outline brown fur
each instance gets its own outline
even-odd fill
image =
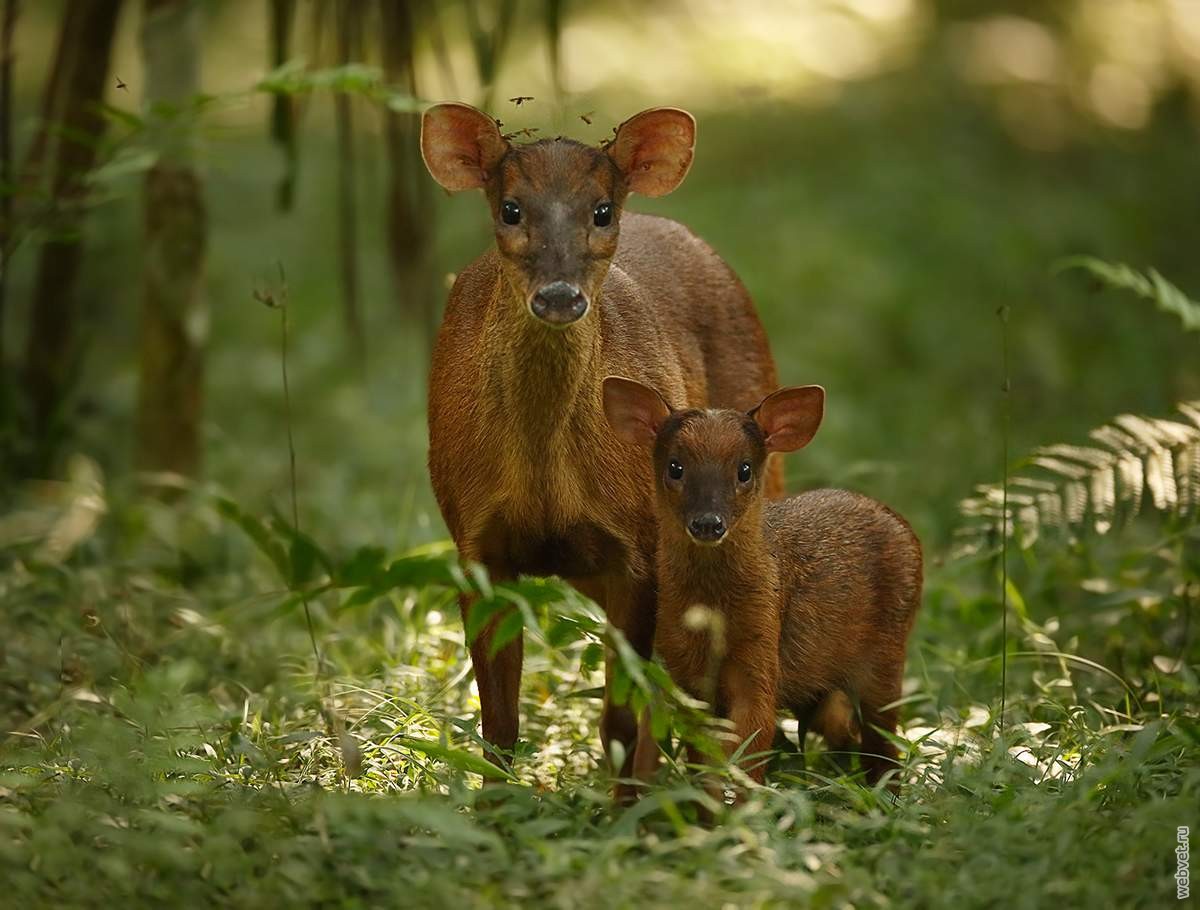
[[[610,420],[642,434],[652,431],[660,534],[656,560],[660,594],[655,646],[676,683],[733,722],[735,735],[726,745],[730,755],[751,737],[745,756],[770,750],[778,707],[788,708],[839,749],[861,734],[861,749],[869,780],[875,781],[895,763],[896,749],[876,728],[893,733],[897,710],[886,707],[899,698],[906,645],[921,599],[922,559],[920,542],[905,520],[875,500],[847,491],[819,490],[776,502],[764,502],[763,464],[774,439],[783,451],[806,445],[819,423],[825,396],[815,387],[780,391],[750,414],[732,411],[672,411],[649,390],[615,378],[606,389]],[[720,513],[728,529],[718,542],[698,542],[687,529],[693,516]],[[750,760],[746,770],[761,783],[765,769],[761,760]],[[852,699],[860,703],[862,724],[857,724],[849,708]],[[696,606],[712,611],[698,627]],[[739,465],[752,470],[745,483],[738,478]],[[681,469],[677,478],[667,469],[673,462]]]
[[[919,606],[922,574],[920,545],[907,522],[875,500],[846,491],[822,490],[751,508],[720,547],[699,547],[689,540],[678,524],[664,519],[658,566],[660,585],[656,646],[675,682],[695,696],[711,700],[734,722],[737,740],[730,743],[731,753],[747,736],[756,735],[746,754],[769,750],[778,706],[791,710],[839,749],[849,744],[854,727],[843,706],[846,693],[860,702],[863,761],[872,781],[893,765],[896,748],[874,728],[895,731],[896,709],[883,709],[899,698],[907,639]],[[689,607],[703,603],[724,617],[724,646],[717,645],[715,681],[697,656],[714,653],[707,632],[688,630],[684,617]],[[764,769],[760,763],[750,773],[761,782]]]
[[[495,138],[480,124],[480,140],[469,134],[445,162],[426,149],[431,171],[450,172],[443,185],[457,184],[475,174],[471,148],[484,149],[478,170],[496,222],[497,245],[463,270],[454,284],[433,354],[429,396],[430,476],[439,505],[462,558],[482,562],[497,580],[524,574],[560,574],[594,597],[640,653],[650,654],[655,616],[654,552],[656,532],[647,453],[614,438],[601,409],[601,382],[611,372],[635,376],[685,400],[747,408],[776,383],[774,366],[763,331],[742,283],[711,249],[677,222],[621,212],[631,178],[606,153],[566,140],[546,140],[487,157]],[[491,658],[489,628],[470,646],[481,699],[484,737],[501,748],[511,748],[518,734],[518,693],[522,656],[520,640]],[[548,326],[532,316],[527,302],[544,281],[573,281],[592,302],[584,316],[563,330]],[[614,737],[627,744],[623,776],[630,775],[636,725],[629,711],[606,703],[601,733],[606,749]],[[602,198],[614,201],[620,224],[607,232],[589,228],[592,207]],[[516,231],[499,221],[499,207],[505,198],[519,198],[530,222]],[[655,184],[649,163],[638,164],[640,179],[656,193],[690,163],[690,145],[684,162]],[[678,142],[682,112],[673,112],[669,140]],[[639,147],[629,139],[621,148],[636,162]],[[778,466],[771,473],[772,493],[783,489]]]

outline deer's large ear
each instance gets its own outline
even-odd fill
[[[812,385],[780,389],[768,396],[750,413],[765,435],[767,452],[791,452],[806,446],[814,436],[822,420],[825,396],[825,391],[821,386]]]
[[[647,196],[661,196],[671,192],[683,181],[693,161],[696,129],[694,118],[688,112],[675,108],[654,108],[640,113],[621,124],[607,152],[625,177],[629,190]]]
[[[432,177],[443,187],[452,192],[484,187],[492,172],[509,148],[508,142],[503,138],[495,121],[485,113],[466,104],[452,102],[437,104],[425,111],[422,117],[420,143],[422,157]]]
[[[617,376],[608,376],[603,383],[603,404],[606,417],[616,436],[625,442],[649,448],[653,447],[659,429],[671,412],[671,408],[656,390],[635,381]]]

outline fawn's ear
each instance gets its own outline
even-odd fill
[[[423,113],[421,124],[420,147],[425,165],[435,180],[444,188],[453,192],[483,187],[496,166],[509,148],[495,121],[485,113],[466,104],[453,102],[434,105]]]
[[[693,161],[696,127],[694,118],[688,112],[675,108],[654,108],[640,113],[621,124],[607,150],[611,158],[624,175],[630,191],[652,197],[668,194],[683,181]]]
[[[804,447],[811,441],[821,422],[823,415],[825,392],[821,386],[810,385],[780,389],[766,397],[756,408],[749,412],[766,436],[766,452],[790,452]]]
[[[635,381],[617,376],[609,376],[603,382],[603,404],[606,417],[616,436],[622,441],[649,448],[653,446],[659,429],[671,412],[671,408],[656,390]]]

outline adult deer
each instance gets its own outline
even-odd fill
[[[600,149],[561,137],[517,145],[505,140],[491,116],[464,104],[444,103],[425,111],[420,146],[431,176],[448,191],[483,189],[494,223],[496,244],[462,271],[453,286],[433,354],[429,393],[430,475],[439,506],[462,559],[481,562],[495,581],[527,574],[561,576],[599,603],[639,654],[649,656],[654,638],[656,595],[654,564],[656,533],[650,460],[644,451],[615,437],[601,407],[603,377],[616,373],[651,385],[678,402],[748,409],[777,385],[774,364],[753,304],[739,279],[711,248],[681,225],[667,219],[623,212],[629,193],[661,197],[681,184],[692,163],[696,125],[690,114],[670,107],[644,111],[622,124],[611,141]],[[483,737],[499,751],[511,749],[519,735],[518,698],[524,646],[519,639],[491,655],[494,621],[469,644],[482,708]],[[623,753],[619,776],[631,777],[637,722],[630,709],[612,703],[607,687],[600,735],[607,755]],[[769,493],[782,493],[781,468],[773,465],[768,480]],[[463,598],[464,621],[471,603]]]

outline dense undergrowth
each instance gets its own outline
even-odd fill
[[[531,580],[494,592],[481,575],[464,575],[442,547],[401,555],[370,548],[328,552],[275,517],[260,521],[204,488],[171,505],[126,496],[77,463],[75,484],[8,518],[23,520],[28,542],[9,550],[0,587],[9,620],[1,706],[8,724],[0,783],[0,876],[22,905],[141,903],[470,905],[529,900],[565,906],[811,902],[813,906],[1156,905],[1173,895],[1175,826],[1192,823],[1200,797],[1200,734],[1191,611],[1197,594],[1198,526],[1134,525],[1118,545],[1081,536],[1045,556],[1023,551],[1012,586],[1005,718],[998,722],[1001,629],[992,557],[933,568],[905,683],[905,783],[899,801],[870,788],[811,741],[808,758],[785,754],[764,788],[711,829],[694,824],[705,798],[676,758],[635,808],[616,812],[596,739],[601,627],[591,607],[556,584]],[[477,711],[453,592],[464,586],[513,606],[528,639],[522,737],[511,784],[479,790]],[[319,675],[295,588],[307,590],[322,661]],[[635,678],[629,689],[664,700],[655,679]]]

